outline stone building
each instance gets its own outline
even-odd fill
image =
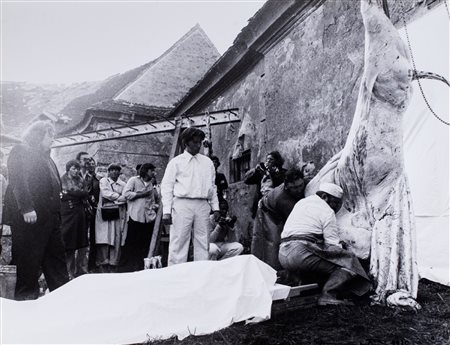
[[[250,212],[253,189],[242,182],[243,172],[264,159],[268,152],[278,149],[286,159],[285,167],[301,166],[303,162],[314,161],[319,169],[336,153],[343,148],[353,119],[364,62],[364,31],[360,10],[360,2],[353,0],[327,1],[322,0],[302,1],[289,0],[283,1],[268,0],[250,20],[248,24],[235,39],[234,43],[200,81],[171,112],[170,116],[231,108],[240,108],[241,124],[213,127],[213,149],[222,162],[221,169],[226,175],[230,183],[229,196],[232,213],[239,215],[239,224],[245,237],[251,224]],[[391,19],[397,27],[403,26],[403,19],[410,21],[427,13],[442,1],[430,0],[396,1],[388,0],[388,5]]]
[[[196,25],[157,59],[147,64],[122,74],[114,76],[106,80],[102,86],[94,92],[77,98],[71,101],[61,112],[73,120],[63,125],[57,125],[58,136],[63,136],[68,134],[88,132],[100,129],[147,122],[165,118],[180,100],[204,75],[220,56],[217,50],[200,26]],[[125,167],[124,173],[129,176],[135,173],[133,169],[138,163],[151,162],[157,166],[158,180],[162,177],[172,142],[172,133],[166,134],[137,136],[132,138],[99,142],[82,145],[71,146],[53,150],[53,154],[61,173],[63,171],[65,162],[74,158],[77,152],[87,151],[96,159],[99,166],[105,166],[114,161]]]
[[[228,196],[232,213],[238,215],[238,224],[244,237],[248,237],[251,221],[250,212],[253,189],[242,182],[244,172],[264,159],[267,153],[277,148],[286,159],[285,167],[301,166],[303,162],[314,161],[318,169],[344,147],[354,114],[364,62],[364,31],[358,0],[312,0],[308,1],[286,0],[268,0],[236,38],[232,46],[220,57],[213,45],[199,27],[195,27],[157,60],[106,81],[109,91],[101,90],[75,100],[65,108],[65,113],[73,119],[70,125],[61,129],[61,134],[73,133],[157,119],[163,117],[172,118],[185,114],[195,114],[237,108],[242,122],[212,127],[213,149],[222,162],[220,169],[226,176],[230,184]],[[54,150],[60,168],[79,151],[89,151],[102,166],[114,161],[133,168],[139,162],[151,160],[158,166],[158,180],[162,177],[172,142],[172,133],[137,136],[132,138],[73,146]],[[400,29],[404,19],[409,22],[426,15],[444,0],[387,0],[391,21]],[[81,114],[77,109],[81,103],[87,110]]]
[[[32,109],[40,112],[31,119],[30,104],[19,103],[27,94],[14,83],[6,85],[10,89],[1,101],[5,108],[6,127],[2,126],[1,139],[2,143],[1,162],[6,164],[6,157],[11,146],[16,143],[21,132],[28,122],[35,120],[48,120],[55,124],[58,137],[76,133],[84,133],[95,130],[126,125],[131,125],[165,118],[186,93],[199,81],[221,55],[200,26],[196,25],[183,36],[158,58],[144,65],[123,73],[115,75],[101,82],[78,85],[72,89],[61,92],[61,97],[34,86],[29,86],[36,94],[30,101],[37,100],[44,95],[44,99]],[[164,133],[156,135],[144,135],[131,138],[64,147],[52,150],[52,154],[61,175],[65,170],[65,164],[76,156],[79,151],[86,151],[96,159],[100,172],[106,171],[106,166],[113,162],[122,164],[125,179],[135,174],[134,167],[139,163],[152,162],[157,168],[157,180],[161,180],[167,163],[172,142],[172,133]],[[10,247],[11,243],[9,227],[4,227],[1,241],[3,251],[0,257],[0,264],[10,263]],[[16,136],[5,135],[5,131]],[[8,147],[3,154],[3,146]],[[14,92],[18,87],[20,92]],[[76,94],[75,98],[69,96]]]

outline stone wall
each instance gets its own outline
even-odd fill
[[[242,120],[240,124],[216,127],[213,131],[213,149],[222,161],[221,169],[229,178],[229,160],[232,155],[237,155],[240,149],[251,149],[253,166],[264,159],[267,153],[273,150],[279,150],[286,159],[285,167],[301,166],[305,162],[312,160],[319,169],[336,153],[343,148],[349,131],[355,110],[361,76],[364,65],[364,30],[358,0],[341,0],[339,1],[327,1],[302,22],[297,23],[289,33],[272,47],[256,65],[242,75],[241,79],[232,84],[207,106],[202,109],[210,111],[238,107]],[[245,235],[251,222],[249,208],[254,190],[242,183],[235,183],[230,186],[229,198],[232,212],[239,216],[239,223]],[[397,22],[401,11],[408,18],[423,12],[424,1],[414,1],[390,3],[391,17]]]

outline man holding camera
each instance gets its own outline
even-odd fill
[[[283,167],[284,159],[278,151],[272,151],[267,155],[265,163],[259,163],[255,168],[251,169],[245,174],[244,183],[248,185],[256,185],[256,191],[252,205],[252,218],[255,218],[259,200],[265,195],[267,194],[276,187],[283,183],[286,171]]]
[[[210,260],[221,260],[242,254],[243,248],[242,244],[237,241],[237,235],[234,227],[237,219],[236,216],[228,217],[228,203],[224,200],[219,203],[220,213],[220,217],[217,222],[214,220],[214,216],[211,216],[211,221],[213,229],[210,235],[210,245],[209,250]]]

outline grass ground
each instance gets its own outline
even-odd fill
[[[223,330],[210,335],[202,336],[191,336],[182,341],[171,339],[152,343],[159,345],[208,345],[215,344],[232,345],[236,344],[255,345],[371,345],[450,345],[450,287],[445,286],[425,280],[421,280],[419,286],[419,292],[417,300],[423,308],[417,312],[394,309],[378,306],[371,306],[365,301],[353,307],[312,307],[284,313],[264,322],[254,325],[236,324]]]

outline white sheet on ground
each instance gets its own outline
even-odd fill
[[[272,298],[270,289],[275,285],[276,272],[269,266],[250,254],[221,261],[203,261],[183,264],[161,269],[119,274],[95,274],[85,275],[73,280],[59,289],[35,301],[16,301],[1,299],[1,313],[2,335],[1,343],[6,344],[18,343],[77,344],[85,343],[96,344],[126,344],[143,342],[154,339],[164,339],[174,336],[182,339],[191,334],[199,335],[211,333],[237,322],[251,319],[255,322],[270,318]]]
[[[414,91],[411,103],[403,118],[405,166],[410,186],[416,220],[417,244],[417,258],[420,277],[450,286],[449,271],[449,171],[449,128],[435,118],[426,105],[418,86],[418,82],[413,82]],[[435,9],[408,25],[408,31],[416,64],[418,70],[437,73],[449,80],[449,24],[448,15],[445,5],[441,4]],[[440,81],[422,79],[421,83],[427,98],[434,111],[441,116],[444,120],[449,121],[450,88]],[[406,41],[404,29],[400,29],[400,33]]]

